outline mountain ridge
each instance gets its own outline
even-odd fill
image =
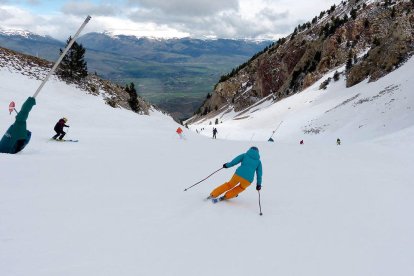
[[[332,69],[348,64],[345,69],[337,73],[336,77],[340,75],[345,75],[347,80],[347,86],[352,86],[368,77],[372,82],[394,70],[414,53],[413,32],[414,28],[413,1],[377,1],[369,0],[344,2],[337,6],[333,5],[330,9],[323,11],[311,21],[299,25],[290,36],[281,39],[254,57],[248,62],[241,65],[225,76],[216,84],[215,88],[207,97],[196,113],[188,123],[196,122],[205,118],[214,117],[223,110],[229,109],[237,112],[255,104],[267,97],[272,97],[275,102],[305,90]]]

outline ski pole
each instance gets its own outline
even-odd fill
[[[88,15],[87,17],[72,39],[70,41],[64,50],[59,58],[55,63],[50,71],[40,85],[33,96],[33,98],[36,98],[40,91],[53,73],[56,69],[62,60],[73,44],[80,33],[89,21],[92,18]]]
[[[202,182],[208,178],[222,169],[223,169],[223,167],[221,168],[210,174],[210,175],[196,183],[189,187],[183,190],[186,191],[191,188],[197,185]]]
[[[271,137],[269,138],[272,138],[275,133],[283,122],[283,119],[274,131],[273,130]]]
[[[264,215],[263,214],[261,208],[260,194],[260,191],[258,191],[259,198],[259,202],[260,216]]]

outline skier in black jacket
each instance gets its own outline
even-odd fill
[[[65,118],[61,118],[56,124],[54,128],[57,134],[52,137],[52,139],[56,140],[57,139],[62,140],[66,133],[66,132],[63,131],[64,126],[65,127],[69,127],[69,125],[66,125],[67,119]]]
[[[213,127],[213,139],[216,139],[216,135],[218,131],[216,130],[218,129]]]

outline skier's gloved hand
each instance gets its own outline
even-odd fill
[[[256,185],[256,190],[259,191],[261,190],[261,185]]]
[[[224,165],[223,163],[223,168],[227,168],[226,162]]]

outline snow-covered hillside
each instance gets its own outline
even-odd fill
[[[304,138],[305,142],[329,144],[333,144],[339,136],[344,143],[350,143],[368,140],[397,132],[414,126],[414,80],[411,75],[414,70],[414,58],[410,58],[404,65],[393,72],[375,82],[364,81],[350,88],[346,88],[343,74],[337,82],[332,79],[335,71],[342,72],[346,69],[343,67],[335,69],[303,92],[274,103],[270,97],[247,109],[237,113],[224,111],[216,116],[190,126],[194,130],[205,129],[200,133],[211,137],[213,127],[218,128],[218,138],[229,139],[267,141],[282,121],[283,122],[274,134],[273,139],[289,143],[297,143]],[[331,79],[326,89],[320,89],[321,84],[329,78]],[[215,126],[216,118],[220,124]]]
[[[343,89],[342,81],[334,84],[325,91],[311,90],[285,100],[278,105],[249,114],[249,119],[224,122],[218,126],[220,138],[246,139],[245,141],[213,140],[185,129],[186,140],[180,140],[175,132],[178,125],[165,115],[154,113],[150,116],[140,116],[129,111],[109,107],[98,97],[87,95],[73,87],[51,79],[40,94],[28,120],[28,129],[33,132],[32,140],[22,152],[16,155],[0,154],[0,275],[14,276],[167,275],[193,276],[212,275],[275,275],[320,276],[413,275],[414,223],[410,215],[414,206],[413,167],[414,156],[412,118],[411,109],[405,109],[406,119],[395,107],[406,108],[412,100],[409,91],[411,80],[403,78],[396,71],[381,82]],[[261,196],[263,216],[259,216],[258,194],[255,190],[255,183],[236,199],[214,205],[203,200],[214,187],[228,180],[235,169],[222,170],[188,191],[183,190],[216,170],[252,145],[258,146],[263,162],[263,185]],[[14,116],[8,114],[7,106],[13,99],[19,107],[36,89],[41,82],[0,67],[0,135],[14,122]],[[79,139],[79,143],[60,143],[50,141],[56,121],[63,116],[67,117],[70,127],[67,137]],[[301,128],[310,123],[315,127],[330,124],[323,133],[305,138],[305,144],[301,146],[296,143],[303,136]],[[356,101],[377,95],[391,84],[394,89],[381,97],[353,106]],[[275,144],[263,141],[281,120],[285,121],[275,136]],[[359,97],[347,104],[333,108],[358,93]],[[340,134],[344,145],[336,146],[334,140]],[[376,131],[386,117],[385,131]],[[387,113],[370,113],[376,106]],[[362,119],[367,120],[363,127],[357,128]],[[387,101],[391,110],[382,107]],[[406,66],[413,67],[411,60]]]

